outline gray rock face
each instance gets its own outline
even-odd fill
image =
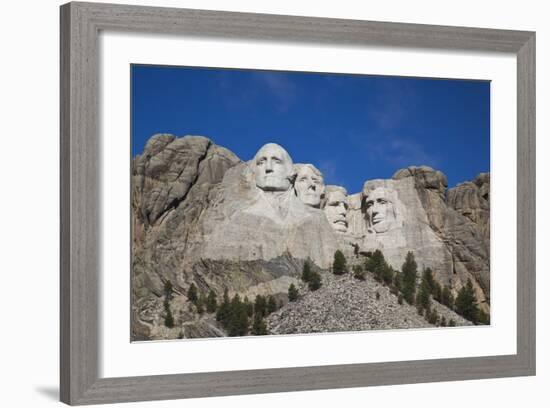
[[[381,249],[389,263],[399,270],[408,251],[413,251],[419,266],[431,267],[441,285],[450,285],[456,293],[471,278],[485,312],[489,307],[489,175],[483,173],[474,181],[446,191],[447,181],[443,174],[428,167],[413,167],[397,171],[391,180],[368,180],[361,192],[346,195],[345,189],[335,186],[323,188],[319,205],[304,199],[304,192],[311,188],[312,180],[305,180],[300,195],[295,188],[295,174],[302,166],[294,166],[291,158],[281,146],[270,144],[263,146],[252,160],[245,162],[226,149],[201,136],[176,137],[162,134],[151,137],[142,154],[134,158],[132,176],[132,335],[133,340],[187,337],[213,337],[225,334],[211,317],[200,316],[188,306],[187,291],[193,282],[204,296],[212,289],[220,298],[225,290],[252,299],[258,294],[285,297],[290,284],[300,285],[299,276],[307,259],[329,284],[332,276],[329,272],[335,251],[340,248],[347,257],[357,259],[370,251]],[[414,322],[415,311],[404,326],[393,320],[376,325],[372,319],[356,325],[334,323],[320,327],[329,331],[392,327],[423,327]],[[164,285],[169,280],[173,287],[172,309],[176,327],[170,330],[164,326]],[[346,307],[369,307],[359,298],[341,306],[343,315]],[[327,318],[334,322],[345,318],[335,308]],[[333,214],[326,207],[331,202],[341,204]],[[314,317],[308,326],[307,331],[316,331]],[[332,191],[345,191],[337,197],[326,195]],[[283,326],[282,319],[277,330],[283,332]],[[345,290],[358,291],[345,285]]]
[[[481,173],[471,182],[465,182],[460,184],[453,188],[449,189],[447,203],[458,212],[469,219],[481,228],[482,233],[486,241],[487,248],[490,235],[490,179],[488,173]]]
[[[484,311],[488,311],[490,298],[489,242],[482,227],[475,223],[467,217],[455,210],[454,206],[448,204],[445,198],[446,177],[440,172],[424,166],[425,167],[411,167],[405,170],[398,171],[392,178],[399,180],[410,179],[414,181],[414,185],[426,214],[430,227],[447,248],[451,256],[450,270],[452,274],[451,280],[452,286],[456,289],[464,285],[467,279],[471,279],[476,290],[476,294]],[[488,181],[488,174],[484,178]]]
[[[211,289],[221,295],[226,288],[237,294],[286,293],[289,284],[295,281],[305,260],[310,259],[317,267],[328,268],[338,243],[322,210],[307,205],[298,199],[290,184],[285,187],[284,178],[292,175],[281,172],[282,179],[270,179],[272,163],[267,164],[267,177],[260,178],[255,161],[242,162],[234,154],[203,137],[191,136],[176,138],[170,135],[156,135],[149,141],[143,154],[134,160],[133,193],[133,240],[132,279],[134,338],[157,338],[174,333],[159,329],[162,324],[162,299],[164,283],[170,280],[175,290],[175,302],[186,300],[185,295],[191,283],[195,283],[204,294]],[[271,145],[267,152],[278,152],[277,148]],[[291,161],[286,168],[293,169]]]

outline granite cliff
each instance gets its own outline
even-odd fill
[[[306,259],[320,272],[326,285],[320,292],[303,297],[303,302],[316,303],[320,295],[325,305],[338,301],[344,287],[350,293],[361,292],[354,303],[368,307],[373,316],[382,313],[377,307],[383,303],[366,299],[374,286],[352,281],[335,282],[329,271],[334,253],[338,248],[353,262],[357,263],[377,249],[382,250],[390,265],[399,270],[408,251],[415,253],[419,267],[431,267],[440,285],[451,287],[455,295],[468,279],[472,280],[481,309],[488,312],[490,301],[489,268],[489,174],[482,174],[475,179],[448,190],[446,178],[441,172],[424,166],[399,170],[388,180],[367,180],[362,191],[350,195],[340,186],[324,186],[321,173],[312,165],[293,165],[292,159],[282,147],[270,144],[264,146],[252,160],[243,161],[230,151],[201,136],[176,137],[161,133],[150,138],[141,155],[135,156],[132,166],[132,340],[222,336],[226,334],[211,316],[199,316],[189,303],[186,292],[193,283],[200,293],[215,292],[220,297],[224,291],[252,299],[257,295],[274,295],[286,305],[286,294],[290,284],[300,285],[300,276]],[[333,330],[317,326],[300,314],[301,323],[297,325],[292,305],[288,304],[269,318],[273,333],[283,332],[283,326],[308,332]],[[401,327],[396,323],[374,324],[375,320],[340,319],[334,315],[326,318],[341,321],[334,326],[334,330],[359,330],[376,328]],[[173,329],[164,326],[164,292],[167,281],[173,288],[171,304],[176,324]],[[409,318],[407,327],[424,327],[415,315],[399,304],[396,310]],[[277,316],[288,317],[284,326],[280,317],[277,327]]]

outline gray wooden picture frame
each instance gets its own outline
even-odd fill
[[[60,337],[60,400],[72,405],[307,390],[535,375],[535,33],[531,32],[318,18],[88,3],[70,3],[60,7],[61,28],[60,191],[61,240],[60,251]],[[99,109],[99,62],[98,35],[101,30],[220,37],[227,38],[351,45],[358,46],[373,45],[514,53],[517,57],[517,207],[518,214],[517,235],[517,353],[513,355],[378,363],[322,366],[117,378],[99,378],[98,318],[100,251],[101,230],[99,226],[100,162],[98,113]]]

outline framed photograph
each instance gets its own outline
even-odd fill
[[[305,390],[530,375],[535,375],[535,33],[528,32],[88,3],[68,3],[61,8],[61,401],[72,405]]]

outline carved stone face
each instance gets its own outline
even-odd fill
[[[378,233],[383,233],[392,228],[395,224],[396,219],[394,206],[392,201],[390,199],[391,196],[385,188],[377,188],[369,192],[369,193],[365,200],[365,205],[368,225]]]
[[[324,210],[326,216],[332,228],[338,232],[347,232],[348,224],[346,216],[348,207],[346,195],[343,191],[337,190],[328,192],[327,193],[327,201]]]
[[[320,173],[315,171],[313,167],[309,165],[297,165],[297,174],[294,186],[298,197],[304,204],[317,208],[319,208],[322,194],[324,193],[325,187],[323,179]]]
[[[255,169],[255,179],[257,187],[265,191],[286,191],[290,189],[293,172],[293,165],[292,160],[284,148],[274,143],[268,143],[261,148],[257,153],[254,159]]]

